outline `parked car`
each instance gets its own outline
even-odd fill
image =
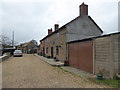
[[[23,55],[21,50],[15,50],[13,54],[14,58],[16,56],[21,56],[22,58]]]

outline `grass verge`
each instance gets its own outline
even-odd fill
[[[106,85],[110,86],[114,88],[120,88],[120,80],[110,79],[99,80],[97,79],[88,79],[91,81],[98,84]]]
[[[58,69],[64,72],[68,72],[69,71],[65,70],[61,67],[57,66],[54,66],[53,65],[54,69]]]

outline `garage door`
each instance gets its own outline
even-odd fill
[[[79,44],[77,43],[72,43],[74,44],[69,44],[69,52],[68,50],[69,54],[69,65],[75,68],[79,68],[78,64],[79,60],[78,62],[79,56],[79,52],[78,54],[79,50],[78,51]]]
[[[69,65],[76,68],[83,70],[88,72],[93,73],[93,49],[92,44],[93,44],[91,40],[87,41],[83,41],[79,42],[69,43],[68,48],[69,49],[68,52],[69,56],[68,57],[69,61]]]

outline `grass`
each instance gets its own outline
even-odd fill
[[[95,84],[107,85],[114,88],[120,88],[120,80],[112,79],[105,79],[101,80],[95,79],[87,79],[90,80],[92,82],[97,83]],[[54,68],[62,70],[64,72],[68,72],[74,75],[74,74],[60,67],[58,67],[54,66]]]
[[[55,68],[63,71],[64,72],[69,72],[61,67],[54,66],[52,66]]]
[[[64,71],[64,72],[68,72],[68,71],[60,67],[57,67],[60,69]]]
[[[105,79],[101,80],[95,79],[90,79],[90,81],[91,81],[98,84],[106,85],[110,86],[114,88],[120,88],[120,80],[110,79]]]

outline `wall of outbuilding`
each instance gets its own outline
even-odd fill
[[[106,37],[98,38],[94,40],[94,59],[95,67],[94,65],[95,74],[99,73],[100,72],[104,72],[106,75],[107,76],[111,75],[110,74],[109,70],[110,72],[110,40],[109,36]]]
[[[119,66],[120,64],[118,56],[120,56],[117,54],[119,54],[118,52],[120,43],[118,39],[119,36],[120,38],[120,34],[112,34],[114,35],[110,35],[102,37],[101,37],[94,39],[94,73],[96,74],[100,72],[102,72],[104,74],[105,78],[113,78],[113,76],[115,76],[118,72],[120,70]]]

